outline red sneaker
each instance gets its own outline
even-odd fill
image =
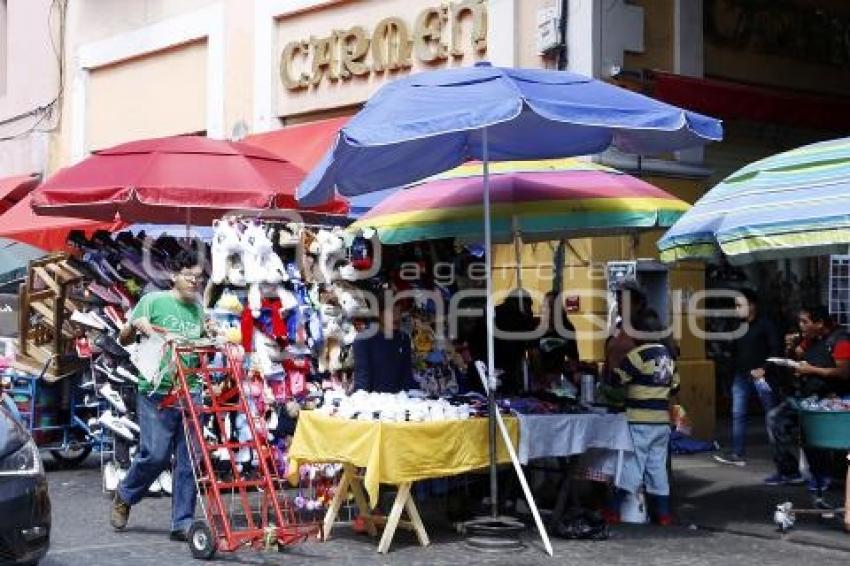
[[[673,517],[670,515],[660,515],[655,519],[655,524],[659,526],[666,527],[673,525]]]
[[[620,515],[618,512],[610,509],[603,509],[600,513],[604,521],[609,525],[616,525],[621,522]]]

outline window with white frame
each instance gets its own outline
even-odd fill
[[[850,325],[850,255],[831,255],[830,260],[829,291],[829,312],[838,324],[846,327]]]

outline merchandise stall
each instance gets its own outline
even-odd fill
[[[160,233],[155,239],[125,231],[113,238],[103,231],[90,236],[76,231],[68,239],[68,263],[76,268],[78,280],[64,287],[48,280],[44,286],[59,301],[37,319],[42,325],[52,325],[40,340],[64,341],[45,355],[76,363],[81,371],[69,371],[61,382],[75,394],[73,422],[86,439],[100,443],[105,490],[114,489],[129,466],[139,431],[133,417],[136,382],[146,359],[159,359],[142,345],[121,346],[116,339],[137,299],[145,293],[170,288],[169,259],[187,248],[199,254],[206,274],[217,281],[205,298],[214,317],[239,321],[222,329],[221,339],[249,346],[252,379],[271,368],[265,340],[254,340],[253,328],[270,326],[294,354],[286,361],[294,377],[300,368],[305,376],[312,366],[311,349],[322,329],[310,324],[320,304],[316,287],[301,282],[301,265],[288,264],[286,274],[265,264],[268,258],[278,257],[274,267],[281,268],[280,240],[276,233],[273,253],[269,237],[261,240],[270,247],[259,250],[261,223],[240,220],[239,232],[246,232],[252,243],[243,250],[239,241],[236,270],[243,279],[229,291],[223,285],[225,263],[217,261],[221,238],[209,244],[188,236],[192,224],[209,225],[228,211],[239,210],[248,215],[295,208],[294,187],[305,173],[282,158],[251,146],[194,136],[181,136],[133,142],[101,151],[51,177],[30,196],[35,214],[57,217],[68,215],[93,221],[185,223],[187,235]],[[260,386],[255,405],[281,440],[292,427],[292,416],[298,407],[279,403],[264,405],[270,390]],[[286,307],[292,316],[287,326],[281,322],[281,305],[268,305],[264,287],[271,280],[287,279]],[[272,401],[293,398],[292,389],[305,396],[305,380],[295,380],[270,394]],[[246,414],[212,435],[228,438],[244,435]],[[239,453],[238,473],[251,473],[257,454]],[[344,213],[347,205],[343,200],[319,208],[319,212]],[[170,491],[170,478],[166,472],[152,487],[152,491]],[[39,302],[51,298],[35,288]],[[247,344],[241,338],[244,326]]]
[[[480,267],[481,257],[476,247],[447,240],[439,240],[382,247],[382,268],[367,281],[354,281],[364,289],[392,289],[405,309],[402,326],[410,336],[413,373],[418,389],[393,395],[325,391],[316,411],[301,411],[288,457],[290,463],[289,478],[299,478],[298,467],[307,462],[340,464],[344,471],[336,497],[325,517],[325,535],[330,532],[338,507],[350,490],[370,531],[371,509],[378,500],[378,484],[398,485],[399,489],[377,551],[387,552],[397,525],[413,527],[422,545],[428,540],[425,528],[420,522],[409,484],[426,479],[443,478],[486,468],[488,464],[487,431],[487,398],[481,394],[471,361],[482,358],[480,338],[483,321],[479,316],[453,336],[440,309],[451,301],[454,294],[478,285],[471,275]],[[499,400],[499,406],[504,415],[513,445],[519,452],[522,465],[532,460],[573,456],[592,450],[600,456],[594,466],[615,479],[624,453],[633,450],[623,415],[592,414],[590,405],[549,392],[539,392]],[[458,265],[457,281],[444,285],[434,273],[447,261]],[[576,437],[571,441],[552,444],[551,430]],[[503,443],[499,446],[499,464],[510,464]],[[402,511],[406,509],[409,521],[399,522]],[[354,227],[355,241],[359,239],[359,229]]]
[[[384,520],[372,514],[379,501],[379,485],[384,484],[396,486],[397,492],[388,515],[378,547],[379,554],[388,552],[397,527],[401,525],[413,529],[421,546],[428,546],[429,539],[411,492],[414,482],[457,475],[487,467],[489,460],[487,445],[487,420],[471,414],[468,404],[433,401],[412,398],[403,393],[397,395],[356,395],[350,398],[326,399],[321,409],[302,413],[290,451],[290,479],[297,480],[299,465],[308,462],[342,462],[344,472],[324,520],[324,539],[328,539],[341,506],[351,492],[355,500],[359,516],[366,521],[368,532],[375,537],[377,533],[375,523]],[[508,425],[513,443],[517,438],[516,420],[508,419]],[[500,444],[498,460],[504,464],[510,461],[504,445]],[[407,513],[408,521],[400,522],[403,510]],[[378,412],[370,410],[379,406],[384,408]],[[415,421],[405,421],[412,416]]]
[[[574,159],[497,162],[490,167],[491,237],[494,242],[514,242],[518,251],[522,243],[603,234],[636,234],[649,229],[671,226],[689,207],[685,202],[637,178],[591,162]],[[526,294],[522,287],[520,252],[516,253],[518,290],[495,309],[497,324],[509,324],[509,330],[529,330],[537,335],[506,358],[504,341],[498,341],[495,355],[497,367],[506,371],[501,395],[524,390],[526,398],[505,401],[520,420],[520,460],[573,456],[598,449],[591,473],[617,481],[624,452],[632,450],[624,417],[589,414],[588,402],[594,398],[596,366],[574,360],[570,365],[562,362],[554,373],[536,363],[568,329],[546,328],[548,321],[535,320],[527,310],[548,300],[542,296]],[[351,230],[374,229],[381,242],[426,251],[434,239],[452,236],[458,241],[478,241],[484,236],[480,218],[484,187],[481,164],[470,163],[416,183],[388,197],[352,225]],[[639,279],[650,292],[651,303],[661,305],[658,312],[666,320],[667,275],[665,270],[651,269],[647,262],[631,262],[631,277]],[[560,430],[564,437],[577,439],[574,446],[545,441],[544,430]],[[509,318],[501,316],[500,311],[523,293],[527,298]],[[420,270],[426,275],[418,282],[405,281],[408,287],[418,285],[428,291],[436,288],[428,278],[434,268]],[[575,396],[579,378],[587,381],[582,404],[564,399],[565,394]],[[520,368],[516,362],[528,351],[539,353]],[[481,338],[473,356],[483,360],[486,351]],[[452,292],[465,290],[457,285],[448,289],[445,304],[449,304]],[[414,259],[436,255],[421,252],[412,254]],[[454,272],[456,281],[466,282],[461,273]],[[540,390],[555,390],[556,394],[539,395]],[[612,285],[621,273],[609,274]],[[513,362],[516,366],[511,373],[505,365]],[[463,247],[456,245],[455,252],[462,256]],[[528,399],[528,390],[538,390]]]
[[[47,450],[63,465],[74,465],[84,460],[94,448],[100,453],[105,490],[112,490],[129,463],[139,431],[133,415],[136,375],[128,350],[118,344],[117,336],[133,306],[143,293],[170,287],[168,272],[164,265],[169,257],[184,249],[204,250],[204,243],[198,240],[162,235],[155,239],[147,237],[143,231],[128,229],[117,234],[101,229],[88,237],[82,229],[68,232],[63,252],[56,252],[31,262],[20,295],[21,314],[20,333],[14,358],[5,372],[12,397],[24,422],[31,430],[41,448]],[[163,477],[164,491],[171,491],[169,478]]]
[[[61,466],[74,466],[83,461],[94,448],[103,458],[105,486],[117,480],[112,461],[116,439],[131,443],[139,433],[128,407],[132,407],[134,375],[127,360],[130,355],[113,340],[139,295],[146,290],[166,287],[165,278],[155,276],[163,258],[182,246],[175,238],[146,239],[144,234],[127,230],[119,234],[104,230],[89,230],[84,221],[69,219],[53,219],[52,226],[65,234],[66,241],[53,247],[62,249],[31,261],[19,290],[19,334],[3,362],[2,377],[9,396],[14,401],[22,422],[29,428],[40,448],[51,453]],[[146,269],[142,264],[143,254],[150,260]],[[191,242],[187,247],[199,247],[200,242]]]

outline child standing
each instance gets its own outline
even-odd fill
[[[631,325],[624,325],[624,329],[634,340],[636,345],[614,371],[615,377],[626,389],[626,413],[635,451],[625,457],[621,477],[621,487],[615,499],[615,521],[618,517],[619,506],[628,491],[635,495],[643,484],[645,488],[650,515],[655,523],[664,526],[671,525],[672,519],[669,498],[670,494],[667,467],[670,438],[670,398],[679,388],[679,378],[673,357],[664,343],[658,315],[649,308],[637,313]]]

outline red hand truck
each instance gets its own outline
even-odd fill
[[[231,552],[243,547],[251,547],[258,550],[282,550],[320,532],[320,525],[313,523],[298,523],[293,507],[283,493],[285,479],[278,474],[263,417],[254,413],[245,392],[241,350],[236,345],[189,344],[176,344],[172,351],[176,368],[174,390],[161,402],[162,407],[178,405],[183,409],[185,433],[204,519],[195,521],[187,536],[193,558],[211,559],[217,550]],[[240,413],[246,416],[251,438],[245,442],[209,439],[205,436],[203,418],[209,414],[217,423],[219,432],[227,430],[226,418]],[[234,454],[245,447],[257,455],[257,478],[245,479]],[[230,469],[223,473],[213,463],[212,454],[222,449],[229,455]],[[199,405],[189,383],[191,376],[197,377],[203,392],[204,403]],[[197,359],[198,367],[186,367],[185,359]],[[225,362],[211,366],[217,359]]]

